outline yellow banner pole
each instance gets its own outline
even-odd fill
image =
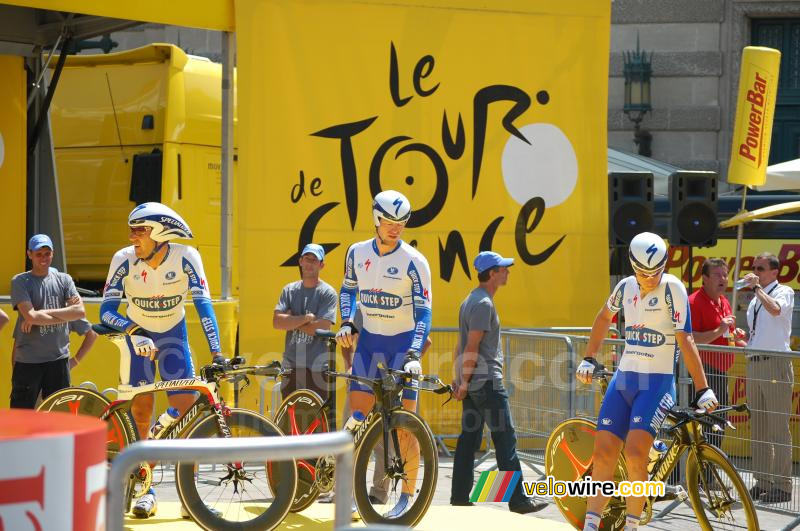
[[[741,255],[743,240],[743,231],[744,225],[742,222],[737,228],[737,235],[736,256],[734,266],[734,275],[732,295],[732,309],[735,315],[737,308],[738,291],[735,284],[739,278],[741,263]],[[747,187],[743,187],[742,200],[740,211],[741,212],[745,211],[745,206]]]

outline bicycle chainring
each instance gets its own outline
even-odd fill
[[[322,457],[320,457],[317,461],[315,469],[316,477],[315,484],[320,493],[323,494],[327,493],[333,490],[335,473],[335,457],[330,455]]]
[[[133,489],[133,497],[138,498],[146,493],[151,488],[153,479],[152,470],[148,463],[142,462],[139,466],[131,475],[135,481]]]

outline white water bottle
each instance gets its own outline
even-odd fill
[[[749,282],[746,279],[743,278],[736,280],[734,284],[736,290],[740,290],[749,286]]]
[[[364,421],[366,417],[362,412],[358,410],[354,410],[351,416],[345,424],[344,429],[354,433],[358,428]]]
[[[173,423],[180,415],[178,410],[173,407],[169,407],[158,419],[154,425],[150,429],[148,438],[153,439],[164,429]]]

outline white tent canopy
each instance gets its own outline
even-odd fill
[[[762,191],[776,191],[778,190],[791,191],[795,190],[800,191],[800,159],[797,159],[768,166],[765,184],[761,186],[754,187],[755,190]]]

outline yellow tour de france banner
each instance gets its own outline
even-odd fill
[[[335,2],[239,0],[236,5],[240,162],[241,321],[239,351],[256,359],[283,351],[283,333],[272,329],[272,316],[282,285],[299,279],[298,252],[308,242],[320,243],[327,252],[322,278],[339,291],[346,252],[350,244],[375,236],[370,199],[381,190],[394,189],[408,196],[414,211],[402,237],[428,257],[432,277],[433,326],[456,327],[460,302],[479,283],[472,262],[479,251],[490,249],[515,260],[508,285],[495,298],[503,327],[589,326],[609,291],[607,219],[606,122],[610,3],[587,0],[558,3],[547,1],[454,2],[416,1]]]
[[[735,124],[733,135],[731,157],[728,174],[728,182],[750,186],[763,185],[766,179],[766,170],[768,163],[775,106],[777,97],[781,53],[777,50],[763,47],[745,47],[742,54]]]
[[[0,215],[4,221],[3,242],[4,256],[0,264],[0,294],[9,294],[11,277],[25,269],[25,246],[26,178],[26,95],[25,88],[26,76],[22,57],[0,55],[0,124],[0,180],[3,192],[0,196]]]

